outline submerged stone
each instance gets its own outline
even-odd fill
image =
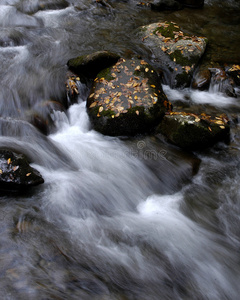
[[[164,116],[163,120],[159,126],[157,130],[159,132],[166,136],[170,142],[182,148],[189,150],[197,150],[209,147],[216,143],[220,141],[225,141],[229,139],[230,128],[228,123],[228,119],[226,115],[221,115],[214,117],[209,116],[205,114],[198,115],[189,113],[179,112],[170,112],[170,114]]]
[[[115,136],[122,135],[132,136],[141,133],[148,132],[156,125],[160,122],[165,112],[172,108],[167,98],[162,89],[160,81],[157,74],[151,66],[146,61],[135,58],[133,59],[121,59],[112,67],[106,69],[99,73],[94,82],[92,90],[87,102],[88,113],[93,124],[94,129],[104,134]]]
[[[163,78],[164,82],[173,88],[178,87],[185,87],[190,86],[193,74],[197,64],[205,51],[207,40],[206,38],[189,35],[180,30],[179,26],[175,23],[166,21],[143,26],[139,28],[138,34],[146,48],[150,49],[155,57],[155,64],[163,73]]]
[[[35,169],[30,166],[28,162],[26,157],[22,154],[18,154],[11,151],[3,149],[4,150],[0,150],[0,190],[6,190],[11,191],[24,189],[28,187],[35,186],[44,183],[44,180],[39,172]]]

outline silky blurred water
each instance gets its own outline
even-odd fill
[[[163,19],[176,21],[188,32],[207,36],[211,44],[207,57],[210,61],[239,62],[239,3],[235,1],[207,1],[203,10],[186,9],[176,12],[155,12],[136,6],[136,1],[111,1],[113,9],[105,8],[93,1],[34,1],[6,0],[0,2],[0,82],[0,148],[8,148],[26,154],[34,167],[43,175],[45,183],[23,194],[0,194],[0,299],[139,299],[197,299],[202,300],[239,299],[240,268],[239,264],[240,162],[239,156],[240,144],[239,123],[240,97],[230,98],[219,92],[202,92],[189,89],[173,90],[164,84],[164,91],[177,110],[213,113],[222,112],[227,113],[231,121],[231,139],[229,145],[221,143],[206,151],[187,153],[167,143],[161,136],[124,139],[104,136],[92,130],[85,107],[87,88],[83,85],[79,86],[81,97],[66,111],[55,111],[51,115],[55,128],[47,137],[28,122],[28,115],[44,101],[66,101],[65,83],[68,59],[89,52],[106,49],[124,55],[130,51],[146,56],[154,65],[154,60],[134,37],[134,30],[139,26]],[[43,9],[46,4],[51,5],[51,9]]]

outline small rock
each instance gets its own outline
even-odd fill
[[[208,68],[204,69],[201,69],[197,72],[194,75],[192,83],[192,88],[195,89],[202,90],[200,91],[208,90],[210,85],[211,79],[211,73]]]
[[[11,151],[3,149],[4,150],[0,150],[0,190],[9,190],[7,191],[20,190],[25,189],[25,188],[38,185],[44,183],[44,180],[39,172],[35,169],[30,166],[28,162],[26,157],[22,154],[18,154]]]
[[[159,132],[166,136],[170,142],[182,148],[189,150],[199,150],[211,146],[217,142],[227,140],[229,139],[230,128],[228,123],[228,119],[226,115],[221,115],[214,117],[209,116],[205,114],[198,115],[189,113],[179,112],[172,112],[164,117],[162,121],[157,130]]]
[[[235,85],[240,86],[240,65],[232,65],[230,69],[229,67],[227,70],[227,74],[234,80]]]
[[[91,54],[85,55],[80,56],[76,58],[70,59],[67,64],[70,70],[80,76],[83,75],[87,77],[94,78],[101,70],[106,68],[112,65],[117,62],[117,61],[120,57],[116,54],[108,51],[99,51]]]

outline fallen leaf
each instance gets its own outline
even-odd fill
[[[197,49],[201,51],[202,51],[201,47],[197,45],[196,44]]]
[[[18,166],[14,166],[13,169],[14,172],[20,167]]]
[[[0,168],[0,174],[3,174],[3,172]]]
[[[148,72],[149,70],[149,68],[145,68],[145,72]]]
[[[28,178],[31,174],[32,173],[27,173],[26,175]]]
[[[167,50],[167,48],[163,46],[162,45],[161,50],[164,52],[168,51]]]
[[[220,126],[221,129],[225,129],[225,126]]]
[[[7,161],[8,165],[11,164],[11,158],[7,158],[9,159]]]
[[[92,108],[96,106],[97,102],[93,102],[89,107],[90,108]]]
[[[103,107],[101,105],[99,108],[99,113],[103,111]]]
[[[215,120],[215,124],[222,125],[224,124],[224,122],[220,120],[216,121]]]
[[[139,115],[139,111],[137,110],[136,109],[136,114]]]

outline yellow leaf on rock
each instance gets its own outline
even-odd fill
[[[8,158],[7,163],[10,164],[11,164],[11,158]]]
[[[89,107],[90,108],[92,108],[96,106],[97,102],[93,102]]]

